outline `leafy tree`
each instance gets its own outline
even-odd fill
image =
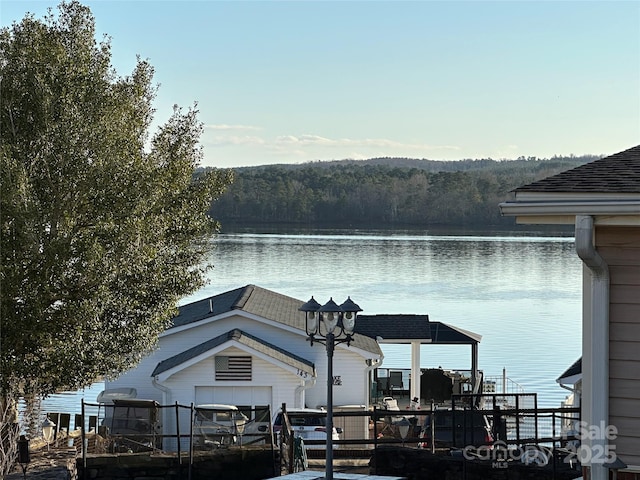
[[[195,106],[186,112],[176,106],[170,119],[149,137],[156,87],[152,85],[153,67],[139,58],[131,76],[119,77],[111,66],[110,40],[96,41],[94,19],[89,9],[76,1],[60,3],[57,17],[50,11],[42,21],[29,16],[0,31],[0,124],[1,214],[0,275],[1,367],[0,394],[5,397],[30,394],[47,395],[63,388],[76,389],[88,385],[100,375],[113,376],[135,365],[153,346],[174,312],[177,300],[199,288],[204,282],[205,260],[218,225],[207,213],[212,200],[220,196],[232,180],[230,172],[213,169],[194,174],[202,155],[199,140],[202,130]]]

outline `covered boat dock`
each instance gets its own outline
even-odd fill
[[[480,379],[478,363],[478,345],[482,339],[481,335],[438,321],[430,321],[428,315],[402,314],[379,314],[377,315],[359,315],[355,330],[358,333],[375,339],[381,344],[411,344],[411,380],[409,390],[410,398],[421,398],[421,379],[422,371],[420,367],[420,346],[424,344],[455,345],[471,345],[471,379],[472,393],[477,393],[480,385]],[[389,388],[393,388],[391,379]]]

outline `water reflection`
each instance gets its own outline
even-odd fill
[[[499,234],[479,236],[430,235],[426,233],[362,231],[345,234],[326,232],[322,234],[223,234],[214,239],[215,249],[211,257],[214,267],[208,274],[209,282],[203,289],[182,300],[183,304],[248,284],[255,284],[305,301],[311,294],[321,301],[333,296],[340,299],[349,295],[369,314],[386,313],[428,314],[431,320],[441,321],[483,335],[479,350],[480,367],[488,374],[500,375],[503,367],[507,367],[508,375],[532,391],[538,391],[540,406],[557,406],[567,393],[555,384],[556,378],[581,355],[581,263],[575,253],[572,238]],[[470,368],[469,347],[444,347],[422,346],[422,367]],[[409,346],[384,345],[385,367],[408,368],[410,364]],[[90,391],[87,400],[92,401],[94,392]]]

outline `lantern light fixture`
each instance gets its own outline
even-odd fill
[[[52,440],[54,435],[54,431],[56,424],[52,421],[47,416],[41,425],[43,438],[47,445],[47,450],[49,450],[49,446]]]
[[[305,327],[311,347],[316,342],[326,345],[327,357],[327,398],[326,443],[325,480],[333,480],[333,357],[335,344],[346,343],[349,347],[354,335],[357,314],[363,310],[348,297],[344,304],[338,305],[331,299],[324,305],[320,305],[312,296],[310,300],[302,305],[298,310],[305,313]]]

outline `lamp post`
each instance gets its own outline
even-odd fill
[[[237,415],[234,421],[235,425],[236,431],[240,438],[240,446],[242,446],[242,436],[245,430],[246,424],[248,421],[248,417],[241,412],[239,412],[239,415]]]
[[[315,341],[325,345],[327,354],[327,402],[325,480],[333,480],[333,356],[335,344],[346,343],[348,347],[353,338],[357,313],[363,310],[349,298],[342,304],[338,305],[331,299],[326,304],[321,306],[312,296],[310,300],[301,306],[298,310],[305,313],[305,323],[306,331],[311,347]]]
[[[53,438],[54,428],[57,425],[52,421],[47,416],[42,424],[42,431],[43,437],[47,444],[47,451],[49,451],[49,444]]]
[[[409,421],[408,421],[406,417],[403,417],[401,421],[397,423],[397,425],[400,435],[402,439],[402,443],[403,447],[409,431],[411,425]]]

